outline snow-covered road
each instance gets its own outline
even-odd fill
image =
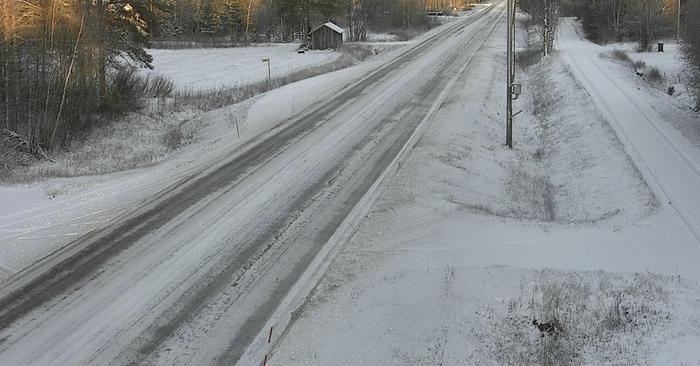
[[[503,16],[501,11],[493,12],[486,10],[444,27],[333,97],[241,146],[231,156],[200,174],[184,175],[168,189],[110,225],[73,243],[70,248],[11,279],[0,290],[0,357],[3,365],[153,364],[172,365],[235,364],[324,245],[398,154],[429,112],[440,102],[439,97]]]
[[[637,329],[597,340],[601,342],[576,348],[577,356],[560,360],[588,365],[617,364],[679,365],[698,364],[700,335],[700,245],[677,207],[685,208],[692,223],[699,215],[691,212],[698,194],[686,191],[682,179],[695,181],[693,169],[670,144],[679,145],[692,161],[693,151],[656,117],[672,142],[660,137],[646,145],[633,131],[626,140],[616,122],[640,132],[655,131],[646,119],[656,115],[641,113],[613,87],[637,90],[622,81],[611,86],[597,67],[609,62],[601,58],[595,68],[572,71],[569,62],[599,57],[600,49],[570,33],[563,36],[556,52],[518,74],[525,92],[515,105],[523,110],[514,123],[515,150],[503,147],[503,94],[500,88],[483,87],[505,83],[505,26],[485,43],[484,50],[475,58],[369,214],[361,224],[272,352],[272,365],[490,365],[543,363],[540,352],[550,352],[543,334],[531,323],[539,317],[572,319],[556,311],[556,304],[539,313],[534,305],[539,295],[528,296],[529,286],[544,286],[537,276],[549,272],[558,282],[570,275],[583,280],[576,285],[596,287],[589,279],[601,275],[615,278],[656,277],[668,297],[664,306],[672,314],[648,332]],[[666,195],[649,175],[638,172],[657,160],[629,149],[631,139],[642,148],[669,156],[656,170],[670,172],[664,179],[683,178],[668,189],[679,194],[672,205],[662,201]],[[523,324],[501,334],[495,331],[501,322]],[[562,304],[575,303],[574,297],[556,297]],[[583,77],[594,78],[594,85],[578,82]],[[527,293],[525,305],[512,301]],[[522,339],[533,339],[533,345],[523,346]],[[612,102],[605,108],[599,104],[601,99]],[[562,33],[572,31],[564,23]],[[638,299],[644,308],[651,303]]]
[[[664,204],[671,205],[700,246],[700,195],[697,190],[700,185],[700,152],[685,137],[666,122],[640,97],[636,95],[633,87],[626,83],[600,60],[601,47],[583,39],[573,19],[565,19],[561,25],[557,45],[576,76],[583,84],[600,110],[617,133],[647,181]]]

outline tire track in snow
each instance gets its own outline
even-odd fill
[[[197,213],[204,205],[201,200],[216,202],[220,195],[229,191],[236,183],[257,172],[270,161],[286,152],[299,140],[318,130],[325,123],[324,118],[346,105],[343,97],[308,113],[297,119],[306,123],[292,123],[258,140],[259,144],[245,145],[249,148],[213,169],[211,173],[203,177],[193,177],[189,186],[179,186],[172,191],[165,194],[151,206],[132,216],[129,226],[117,226],[117,230],[98,233],[93,238],[99,243],[68,258],[57,268],[35,282],[36,287],[27,289],[14,305],[6,303],[0,305],[0,312],[3,321],[10,322],[51,301],[51,306],[46,311],[57,311],[61,306],[68,307],[72,302],[78,304],[78,299],[82,303],[88,295],[94,295],[100,288],[90,289],[85,286],[107,284],[108,278],[103,278],[106,270],[105,265],[118,266],[128,270],[130,264],[120,260],[115,263],[114,259],[124,252],[137,250],[131,245],[167,225],[171,226],[193,215],[180,215],[179,212],[193,209]],[[405,58],[390,64],[379,73],[375,73],[352,87],[345,90],[345,99],[353,99],[394,72],[393,66],[409,63],[422,52],[430,50],[428,44],[421,48],[404,54]],[[67,360],[79,357],[78,352],[90,352],[83,348],[81,342],[68,342],[71,338],[63,336],[59,341],[65,343],[66,347],[59,350],[51,350],[57,355]],[[37,322],[35,331],[46,333],[47,329],[43,325],[56,320],[49,312],[43,314],[33,314],[22,321],[31,323],[35,315],[41,315],[45,323]],[[266,210],[275,210],[274,202],[285,201],[285,195],[279,195],[267,204]],[[80,323],[70,324],[70,329],[55,329],[66,335],[72,329],[79,329]],[[3,349],[17,345],[17,338],[4,342]],[[446,38],[450,30],[457,28],[452,28],[433,39],[434,43]],[[158,250],[164,243],[146,241],[143,245],[158,244],[151,249]],[[280,231],[273,226],[266,232],[270,234]],[[228,232],[221,243],[225,244],[232,233]],[[176,254],[165,251],[164,259]],[[76,320],[80,321],[89,313],[82,313]],[[38,353],[31,357],[42,357],[51,355]],[[102,301],[109,307],[111,298],[107,298]],[[241,255],[238,260],[243,263],[247,255]],[[251,242],[248,247],[256,249],[256,242]],[[45,335],[41,337],[51,343],[51,337]],[[373,103],[381,105],[381,98],[377,98]],[[308,149],[294,154],[309,154]],[[353,132],[355,136],[361,133],[361,128]],[[18,332],[10,332],[10,335],[19,337]],[[100,325],[109,319],[98,319]],[[332,169],[329,174],[335,177],[336,171]],[[302,168],[308,168],[302,162],[298,162]],[[138,277],[139,273],[129,274],[134,278]],[[96,308],[89,311],[93,313],[102,309]],[[65,295],[72,300],[61,300]],[[194,302],[194,308],[199,309],[198,303]],[[279,287],[278,291],[287,291],[283,287]],[[301,267],[294,270],[299,272],[305,268]],[[462,22],[459,26],[466,26],[467,22]],[[46,343],[43,347],[51,347],[50,343]],[[302,197],[308,196],[304,193],[298,194]],[[406,75],[406,69],[399,72]],[[333,150],[333,146],[329,144],[328,149]],[[294,283],[294,277],[287,280]],[[171,243],[177,247],[181,243]],[[420,102],[430,103],[429,99]],[[338,139],[343,137],[336,132]],[[120,314],[107,314],[112,317]],[[330,231],[331,227],[321,229]],[[370,180],[362,184],[371,184]],[[404,137],[397,137],[399,142]],[[381,169],[379,165],[373,169]],[[71,293],[79,291],[75,296]],[[73,313],[80,313],[78,309]],[[407,76],[413,77],[415,73]],[[284,292],[277,294],[283,296]]]
[[[575,56],[571,51],[563,51],[568,59],[568,64],[572,66],[591,96],[613,127],[625,145],[629,146],[632,150],[634,159],[644,176],[648,177],[647,181],[657,188],[657,192],[662,194],[678,214],[694,238],[698,246],[700,246],[700,228],[686,206],[685,202],[681,200],[670,184],[648,160],[647,153],[630,134],[623,122],[616,117],[616,109],[606,100],[590,78],[581,64],[582,60],[593,65],[601,74],[605,75],[610,83],[615,89],[644,120],[654,133],[664,141],[674,154],[690,171],[698,183],[696,186],[700,186],[700,169],[680,147],[665,133],[660,132],[660,128],[644,110],[640,108],[607,71],[603,70],[604,66],[599,65],[586,51],[577,52]],[[573,27],[569,23],[567,27]]]

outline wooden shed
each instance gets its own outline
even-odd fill
[[[314,28],[311,32],[311,49],[319,50],[332,49],[336,49],[341,47],[343,43],[343,38],[344,30],[337,25],[331,22],[327,22]]]

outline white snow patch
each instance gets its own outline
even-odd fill
[[[671,320],[662,319],[641,345],[635,332],[620,334],[618,345],[626,359],[648,363],[658,349],[660,364],[674,353],[689,349],[700,332],[699,317],[700,246],[674,210],[665,205],[655,209],[654,199],[620,141],[579,83],[575,81],[558,54],[552,55],[526,79],[526,97],[515,105],[526,110],[516,118],[515,152],[503,147],[503,92],[492,85],[504,85],[503,35],[487,43],[421,139],[394,177],[393,181],[336,260],[274,352],[273,361],[287,365],[323,364],[328,365],[381,365],[496,364],[490,354],[485,357],[480,344],[485,329],[508,309],[509,301],[534,284],[533,277],[544,267],[589,279],[601,273],[625,281],[634,277],[633,273],[662,273],[658,285],[668,291]],[[589,365],[604,362],[595,354],[584,355]],[[697,352],[687,352],[690,365],[700,362]],[[535,100],[538,110],[522,106]],[[546,214],[548,199],[555,215]],[[500,309],[489,318],[487,309]],[[545,98],[552,98],[549,109]]]
[[[138,207],[146,200],[180,179],[226,158],[241,144],[272,129],[288,119],[326,98],[331,97],[350,82],[360,78],[390,58],[392,54],[388,53],[369,62],[288,85],[235,105],[197,115],[191,123],[197,123],[200,127],[197,141],[153,166],[108,174],[53,179],[28,185],[0,187],[0,249],[0,281],[64,247],[83,235],[108,223],[124,213]]]
[[[330,51],[308,51],[302,54],[295,52],[300,45],[294,44],[281,44],[254,47],[236,48],[192,49],[167,50],[157,49],[147,50],[154,58],[153,64],[154,70],[143,70],[143,74],[157,73],[172,78],[178,91],[202,91],[223,88],[252,83],[264,80],[268,77],[268,66],[262,59],[270,59],[270,66],[272,77],[284,76],[293,72],[321,65],[335,61],[340,56],[340,52]]]

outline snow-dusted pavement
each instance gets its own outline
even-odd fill
[[[697,192],[700,185],[700,151],[689,141],[669,124],[640,97],[635,95],[635,90],[600,61],[600,48],[582,38],[573,20],[567,19],[562,23],[557,44],[576,76],[590,93],[594,101],[625,145],[628,152],[637,163],[638,167],[663,203],[670,205],[695,239],[696,244],[700,245],[700,196]]]
[[[599,49],[576,34],[571,23],[563,23],[557,52],[527,71],[524,96],[515,105],[525,111],[515,121],[515,152],[503,148],[503,90],[491,86],[504,84],[505,29],[495,32],[456,85],[453,94],[440,108],[382,196],[355,233],[273,352],[274,365],[471,365],[536,364],[522,361],[540,353],[540,348],[524,348],[498,359],[508,344],[517,349],[520,339],[542,339],[532,323],[534,310],[525,307],[524,326],[491,344],[502,314],[510,315],[511,300],[537,286],[540,270],[553,270],[557,280],[572,275],[584,281],[602,274],[630,279],[638,273],[661,273],[659,285],[670,293],[664,307],[672,314],[658,327],[631,331],[605,338],[593,347],[578,349],[575,364],[630,364],[679,365],[700,363],[700,322],[700,248],[696,231],[700,219],[697,170],[698,152],[661,118],[634,97],[635,88],[608,72]]]
[[[426,117],[441,103],[448,85],[459,75],[495,24],[503,19],[501,8],[496,12],[484,11],[441,28],[341,92],[241,146],[213,166],[205,164],[170,178],[172,185],[154,197],[136,202],[123,202],[140,208],[126,212],[108,225],[73,243],[66,249],[4,282],[0,291],[0,357],[3,365],[153,364],[174,365],[235,364],[258,333],[341,224],[353,219],[347,216],[383,174]],[[52,215],[40,206],[34,210],[50,221]],[[105,183],[105,191],[130,188]],[[72,222],[82,223],[80,218],[71,217]],[[100,200],[87,194],[85,200]]]

